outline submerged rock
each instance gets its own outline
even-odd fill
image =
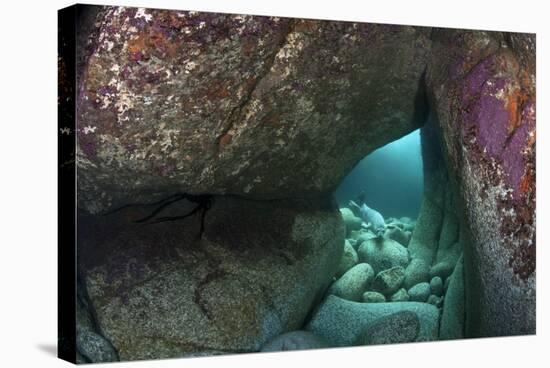
[[[385,235],[385,237],[389,238],[396,241],[397,242],[406,247],[408,246],[410,240],[411,234],[409,231],[405,231],[400,228],[396,226],[397,227],[392,227],[387,229]]]
[[[455,264],[443,261],[436,264],[431,267],[429,273],[431,278],[436,277],[440,277],[441,279],[445,279],[451,275],[455,267]]]
[[[443,283],[442,279],[438,276],[436,276],[432,278],[430,282],[430,288],[432,293],[437,296],[441,296],[443,293]]]
[[[405,277],[404,284],[405,288],[409,289],[415,285],[422,282],[426,282],[430,280],[430,267],[426,262],[421,259],[417,258],[413,258],[405,270]]]
[[[396,266],[407,267],[409,257],[407,249],[400,244],[393,240],[385,238],[377,238],[375,239],[369,239],[362,242],[358,250],[359,261],[369,263],[374,270],[375,274],[378,274],[379,272]]]
[[[368,331],[368,326],[380,318],[388,316],[398,312],[409,311],[415,313],[420,322],[419,332],[415,341],[430,341],[437,340],[439,323],[439,312],[437,308],[427,303],[407,302],[372,303],[360,303],[348,301],[330,294],[317,309],[305,329],[325,338],[331,345],[342,347],[356,344],[360,336]]]
[[[386,299],[384,295],[378,292],[374,291],[368,291],[364,293],[362,297],[362,301],[366,303],[379,303],[386,302]]]
[[[412,342],[415,341],[418,336],[420,329],[420,321],[416,313],[409,311],[402,311],[381,318],[376,320],[366,327],[364,332],[358,338],[356,345],[365,345],[388,344]]]
[[[91,213],[101,213],[128,203],[153,202],[177,192],[227,194],[265,199],[316,197],[328,195],[359,160],[370,152],[414,130],[424,123],[427,101],[422,96],[420,83],[429,56],[430,28],[362,23],[196,12],[145,9],[140,16],[137,8],[106,7],[97,23],[96,37],[90,37],[92,52],[83,60],[77,108],[80,127],[77,152],[79,207]]]
[[[119,360],[118,355],[111,342],[97,331],[93,319],[92,313],[87,305],[88,302],[85,297],[85,287],[79,283],[77,285],[78,296],[76,306],[76,342],[77,358],[84,363],[94,363],[113,362]]]
[[[449,278],[450,280],[449,287],[445,295],[445,297],[441,319],[440,332],[440,339],[460,339],[465,337],[465,301],[464,278],[463,258],[461,257],[458,262],[453,273]]]
[[[397,291],[401,286],[403,282],[405,275],[403,267],[398,266],[379,272],[374,279],[372,287],[375,290],[385,295],[390,295]]]
[[[426,302],[431,293],[430,284],[426,282],[422,282],[422,283],[417,284],[408,290],[408,294],[410,298],[411,301],[422,302]]]
[[[113,362],[118,360],[118,356],[111,343],[104,337],[88,329],[79,329],[76,338],[76,345],[78,352],[90,362],[95,363]]]
[[[406,290],[407,289],[401,288],[390,297],[390,300],[393,302],[409,301],[409,296]]]
[[[374,277],[374,272],[371,266],[366,263],[361,263],[356,265],[349,270],[336,281],[333,283],[328,291],[328,294],[333,294],[344,299],[354,301],[360,301],[364,292],[370,285]]]
[[[348,240],[345,240],[344,251],[342,257],[335,276],[340,277],[358,263],[358,257],[357,253]]]
[[[289,351],[296,350],[301,350],[323,348],[329,347],[329,344],[322,338],[310,332],[298,330],[299,331],[294,331],[285,333],[276,337],[264,345],[261,350],[263,352]]]
[[[438,296],[433,294],[429,296],[426,302],[427,303],[435,306],[439,308],[442,304],[442,300],[443,300],[441,296]]]
[[[536,34],[456,30],[439,28],[433,31],[433,50],[426,74],[426,83],[434,113],[437,118],[438,131],[452,178],[460,192],[463,221],[468,224],[469,235],[464,243],[464,262],[468,269],[466,275],[466,335],[472,337],[534,334],[536,330],[536,183],[535,161],[536,151]]]
[[[340,208],[340,212],[344,221],[344,223],[346,227],[346,234],[351,234],[352,231],[361,229],[361,225],[363,221],[361,218],[355,216],[355,215],[351,209],[343,207],[345,208]]]
[[[98,325],[111,342],[122,360],[148,359],[258,351],[266,342],[283,333],[301,328],[310,309],[325,291],[342,255],[344,240],[344,227],[339,211],[328,203],[301,201],[249,201],[236,198],[216,197],[204,218],[204,228],[201,234],[201,216],[192,216],[181,220],[144,225],[127,221],[142,217],[130,209],[104,217],[81,216],[79,225],[79,268],[83,271],[90,300],[96,312]],[[187,213],[195,204],[179,202],[171,209],[176,214]]]

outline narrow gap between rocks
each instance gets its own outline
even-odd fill
[[[334,195],[345,225],[345,243],[342,258],[322,302],[313,310],[305,324],[305,329],[326,340],[328,345],[347,346],[438,340],[463,337],[464,284],[461,257],[463,247],[457,203],[439,144],[439,138],[432,122],[429,118],[425,126],[373,152],[360,161],[341,183]],[[452,281],[454,284],[449,308],[444,309],[446,293]],[[340,326],[335,331],[333,322],[340,319],[343,314],[355,317],[343,319],[349,326]]]

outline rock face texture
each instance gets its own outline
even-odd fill
[[[127,220],[142,217],[131,208],[105,217],[83,216],[80,227],[80,266],[97,323],[122,360],[176,357],[189,355],[257,351],[268,341],[283,333],[301,328],[307,314],[326,289],[342,255],[344,240],[344,226],[335,206],[283,201],[267,202],[218,197],[204,216],[204,231],[199,239],[200,216],[162,223],[132,224]],[[188,211],[190,203],[178,203],[169,208],[174,214]]]
[[[420,323],[419,319],[415,313],[410,311],[402,311],[384,317],[371,324],[363,335],[359,337],[358,342],[359,345],[393,344],[398,343],[413,342],[417,338],[420,327]]]
[[[369,334],[370,326],[377,326],[372,330],[379,330],[379,325],[375,324],[381,319],[397,313],[406,311],[414,313],[418,319],[420,326],[414,341],[428,341],[437,340],[439,321],[439,310],[434,306],[426,303],[410,302],[370,303],[360,303],[349,301],[330,295],[319,307],[305,329],[324,338],[333,346],[351,346],[364,343],[364,336]]]
[[[429,53],[429,28],[280,18],[117,7],[105,7],[98,18],[98,26],[87,48],[91,52],[82,68],[78,99],[78,165],[79,207],[91,213],[100,213],[127,203],[150,202],[177,192],[223,194],[233,194],[264,199],[329,195],[356,163],[371,151],[417,128],[424,122],[427,105],[420,84]]]
[[[535,98],[535,36],[491,32],[448,30],[438,29],[432,33],[433,50],[426,77],[432,108],[439,126],[450,176],[456,183],[465,215],[466,225],[471,232],[471,241],[464,244],[464,270],[466,294],[466,336],[491,336],[535,333],[535,256],[536,252],[535,233]]]
[[[274,349],[352,345],[372,327],[372,341],[420,341],[447,338],[535,333],[535,36],[429,28],[116,7],[103,7],[87,18],[79,40],[89,40],[78,56],[77,130],[78,208],[78,267],[88,309],[79,314],[79,356],[82,361],[128,360],[258,351],[274,340]],[[417,223],[395,221],[384,239],[360,230],[362,222],[349,211],[340,212],[328,198],[349,170],[369,152],[422,126],[425,196]],[[384,336],[382,319],[404,310],[417,322],[404,336]],[[384,296],[365,291],[376,275],[394,266],[399,269],[398,277],[379,278]],[[335,294],[353,301],[330,295],[318,305],[334,275],[339,276]],[[180,200],[156,212],[156,208],[184,192],[199,202]],[[437,306],[408,299],[443,305],[442,329]],[[406,291],[421,283],[423,293]],[[440,299],[441,285],[448,285],[447,295]],[[345,243],[346,230],[354,242]],[[427,284],[436,276],[433,289]]]
[[[439,336],[440,339],[457,339],[464,338],[465,320],[465,310],[464,271],[463,258],[460,258],[453,273],[450,278],[449,288],[446,295],[441,318]]]
[[[292,331],[278,336],[262,347],[261,352],[268,352],[283,351],[313,349],[324,348],[329,347],[328,343],[323,339],[307,331]]]

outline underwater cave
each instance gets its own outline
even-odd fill
[[[534,82],[533,38],[521,34],[255,16],[118,7],[83,6],[77,37],[77,86],[66,94],[76,98],[76,127],[62,130],[62,139],[72,139],[74,168],[59,168],[77,182],[76,205],[77,241],[63,251],[76,253],[75,277],[59,278],[65,300],[75,300],[76,317],[60,329],[60,356],[82,363],[210,355],[530,334],[535,332],[535,153]],[[60,208],[60,213],[75,214],[74,208]]]

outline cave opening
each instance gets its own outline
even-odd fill
[[[456,190],[450,177],[441,146],[441,136],[437,129],[436,116],[429,115],[422,127],[372,152],[361,160],[343,180],[335,191],[334,196],[345,226],[345,241],[343,255],[334,278],[326,293],[327,301],[335,302],[334,296],[344,299],[338,303],[357,302],[366,310],[376,311],[384,305],[391,310],[393,322],[409,327],[419,324],[421,330],[407,341],[437,340],[461,338],[465,336],[464,315],[465,296],[464,271],[462,256],[464,245],[468,240],[467,227],[460,221],[463,217]],[[420,307],[428,318],[418,321],[408,314],[415,311]],[[316,319],[308,323],[315,330]],[[357,283],[349,280],[363,280]]]
[[[387,144],[364,157],[342,181],[334,193],[335,197],[340,208],[348,206],[350,200],[355,200],[360,193],[364,194],[366,203],[372,208],[377,210],[386,218],[395,218],[408,217],[414,219],[418,216],[423,194],[423,168],[420,138],[420,128],[394,141]]]

